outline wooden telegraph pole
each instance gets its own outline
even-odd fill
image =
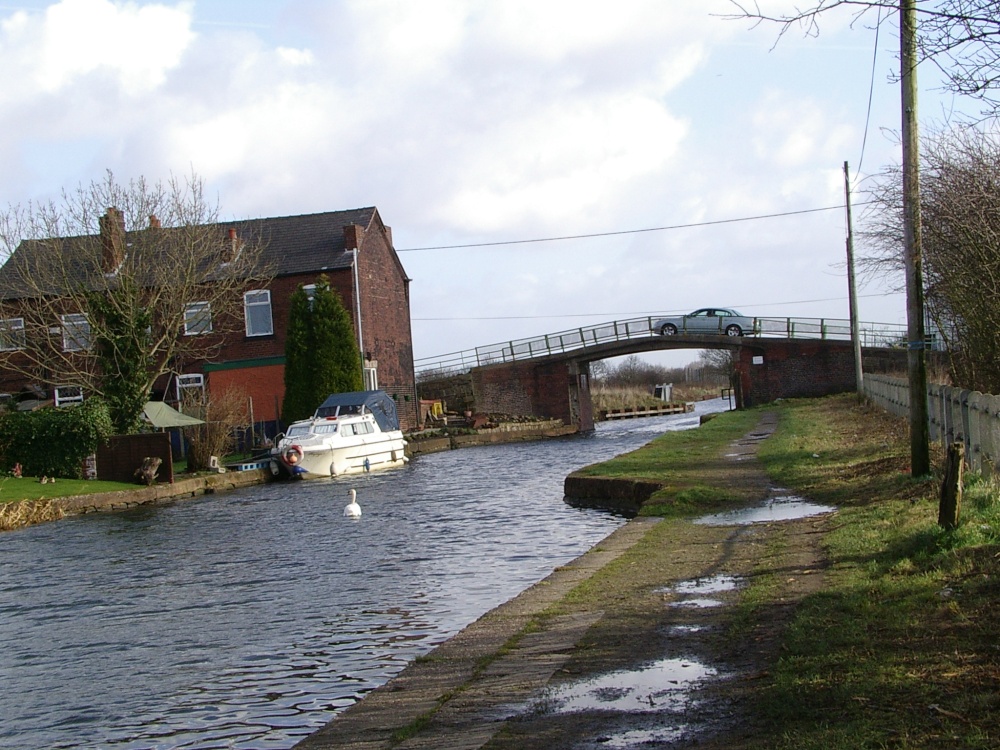
[[[864,389],[862,351],[859,327],[854,256],[852,209],[850,179],[848,162],[844,161],[847,232],[846,248],[847,254],[847,266],[849,290],[849,313],[855,361],[855,369],[857,396],[859,402],[864,400]]]
[[[902,145],[904,252],[907,304],[909,408],[911,455],[911,474],[916,477],[930,474],[929,439],[925,344],[919,176],[919,146],[917,116],[917,99],[916,0],[900,0],[900,11],[902,130]]]

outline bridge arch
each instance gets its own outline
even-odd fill
[[[423,372],[463,370],[470,379],[475,411],[520,414],[559,419],[584,431],[593,429],[593,414],[590,393],[590,363],[603,359],[660,350],[683,349],[731,349],[737,353],[734,388],[738,409],[765,403],[781,398],[819,396],[856,389],[854,351],[848,322],[819,319],[755,319],[755,335],[739,336],[678,334],[670,337],[652,334],[654,320],[647,318],[615,322],[486,347],[419,363],[418,383]],[[867,371],[869,357],[905,363],[905,350],[889,348],[889,342],[899,341],[900,327],[862,323],[862,341],[870,345],[863,348]]]

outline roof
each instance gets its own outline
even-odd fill
[[[351,249],[345,246],[345,226],[358,225],[367,231],[374,224],[381,225],[375,206],[355,209],[312,214],[221,222],[209,226],[218,227],[220,239],[226,236],[231,228],[235,228],[238,237],[246,241],[259,241],[263,244],[262,263],[275,276],[332,271],[350,268],[352,261]],[[17,268],[34,266],[29,259],[44,241],[28,239],[22,242],[0,270],[0,298],[12,298],[32,293],[18,281]],[[93,256],[93,247],[100,247],[100,234],[60,238],[60,254],[69,260],[70,273],[82,281],[95,271],[81,258]],[[129,239],[139,233],[128,232],[125,239],[131,246]],[[163,232],[183,231],[164,227]]]
[[[378,211],[372,206],[358,209],[313,214],[248,220],[219,224],[224,230],[235,227],[239,236],[259,238],[265,245],[264,257],[270,261],[278,276],[296,273],[317,272],[349,268],[352,262],[351,248],[345,247],[344,227],[351,225],[359,225],[367,230],[371,226]]]

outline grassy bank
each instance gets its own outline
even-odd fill
[[[583,468],[575,473],[582,475],[663,482],[664,488],[655,494],[643,508],[643,515],[681,516],[726,504],[736,503],[750,499],[754,489],[731,481],[732,465],[720,459],[723,448],[752,429],[760,417],[759,411],[749,410],[729,413],[709,421],[696,430],[667,433],[639,450],[619,456],[603,463]]]
[[[836,504],[841,508],[824,543],[829,560],[825,590],[805,600],[784,640],[784,654],[756,703],[774,730],[755,746],[782,748],[941,747],[994,748],[1000,745],[1000,663],[995,624],[1000,613],[1000,507],[997,484],[973,476],[967,480],[962,522],[953,532],[936,526],[939,480],[915,481],[908,474],[909,446],[904,424],[874,409],[857,407],[849,397],[781,404],[779,432],[762,446],[760,457],[773,480],[818,501]]]
[[[1000,494],[995,483],[973,476],[967,479],[961,526],[950,532],[936,526],[939,479],[915,480],[908,475],[909,447],[905,423],[847,397],[788,401],[768,408],[779,413],[778,431],[761,445],[759,458],[773,482],[809,499],[839,506],[823,542],[828,564],[822,590],[805,598],[783,636],[781,656],[753,686],[752,705],[762,728],[732,747],[773,748],[983,748],[1000,746],[1000,657],[995,624],[1000,614]],[[697,431],[667,434],[639,451],[586,470],[589,474],[661,480],[666,485],[644,512],[673,516],[712,508],[751,495],[737,488],[720,458],[734,439],[753,428],[760,411],[724,414]],[[775,601],[774,563],[782,550],[766,550],[758,572],[731,616],[731,637],[742,637],[750,620],[766,618]]]

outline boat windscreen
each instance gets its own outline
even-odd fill
[[[316,411],[316,417],[327,417],[360,412],[362,407],[372,413],[382,431],[391,431],[400,429],[395,403],[391,397],[383,391],[379,390],[331,394]]]

